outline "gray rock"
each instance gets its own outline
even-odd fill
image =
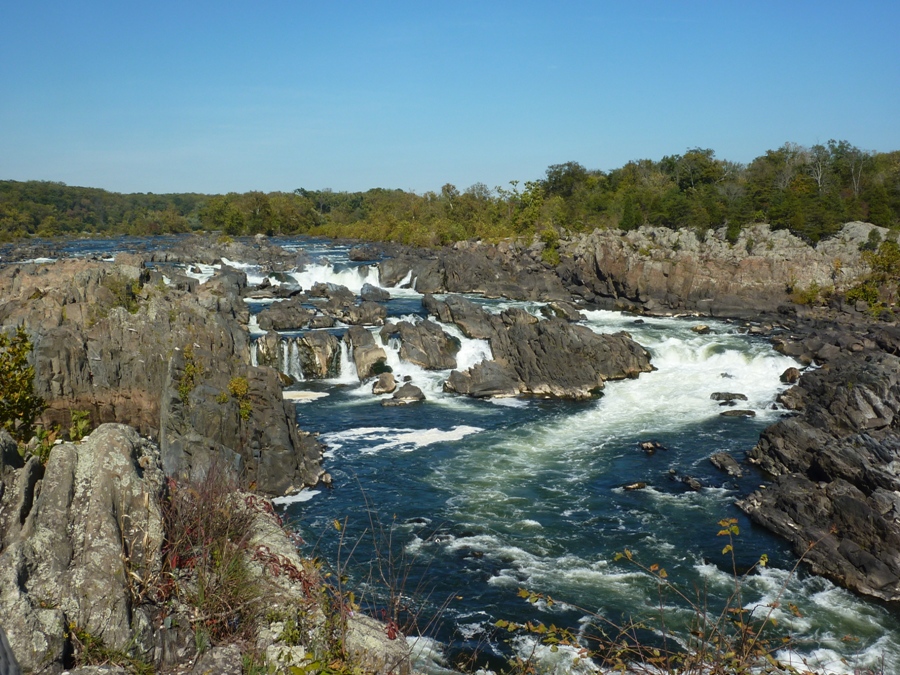
[[[395,337],[400,340],[400,358],[430,370],[443,370],[456,368],[456,355],[461,347],[459,341],[443,331],[438,324],[428,320],[424,320],[415,324],[405,321],[394,324],[386,324],[381,331],[381,338],[384,343]]]
[[[374,302],[387,302],[390,298],[390,293],[382,288],[374,286],[366,282],[362,287],[360,293],[360,297],[363,301]]]
[[[374,395],[380,395],[393,393],[396,390],[397,386],[393,373],[385,372],[379,375],[377,380],[373,384],[372,390]]]
[[[305,298],[293,298],[280,302],[276,302],[260,311],[257,317],[258,324],[262,330],[273,330],[280,331],[298,329],[308,326],[311,319],[316,315],[316,311],[303,306]]]
[[[425,400],[425,396],[421,389],[408,382],[395,391],[391,399],[382,400],[381,404],[386,407],[407,405]]]
[[[755,411],[746,409],[734,409],[721,412],[719,416],[728,417],[739,417],[746,418],[755,417],[756,415]]]
[[[102,425],[80,444],[57,445],[50,454],[41,487],[18,535],[10,540],[0,556],[0,616],[15,616],[17,621],[5,624],[11,647],[25,670],[36,670],[62,661],[68,621],[100,638],[112,649],[127,650],[147,643],[149,626],[140,621],[133,607],[132,585],[135,578],[148,579],[160,572],[163,525],[158,502],[164,483],[156,447],[139,437],[135,431],[122,425]]]
[[[0,625],[0,675],[21,675],[21,671],[7,639],[5,632]]]
[[[350,348],[350,354],[354,361],[359,379],[361,382],[375,375],[386,367],[387,355],[383,348],[376,344],[374,337],[370,331],[360,326],[352,326],[344,335],[343,339]]]
[[[743,476],[743,470],[735,459],[728,452],[720,452],[710,456],[710,462],[717,468],[725,472],[734,477],[739,477]]]
[[[211,648],[200,656],[191,671],[192,675],[242,675],[242,657],[240,649],[235,645],[226,645]]]
[[[744,401],[748,400],[747,396],[741,393],[719,392],[715,392],[710,395],[710,399],[716,401],[722,401],[727,402],[740,400]]]
[[[520,392],[519,382],[510,369],[494,361],[484,361],[462,372],[455,370],[451,372],[449,377],[444,386],[444,390],[448,392],[468,395],[476,398],[505,397],[517,396]]]

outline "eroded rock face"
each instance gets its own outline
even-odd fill
[[[772,231],[767,224],[744,227],[733,246],[726,240],[724,228],[709,233],[702,242],[691,230],[645,227],[624,234],[611,230],[599,230],[561,246],[563,261],[557,269],[567,288],[588,300],[620,308],[642,308],[653,311],[665,308],[728,317],[753,317],[764,311],[773,312],[788,301],[792,289],[809,288],[814,282],[821,287],[846,288],[866,269],[858,249],[874,226],[862,223],[848,223],[838,236],[821,242],[815,249],[785,230]]]
[[[361,382],[377,374],[385,367],[387,356],[383,348],[376,344],[375,338],[370,331],[360,326],[352,326],[345,334],[343,338],[350,348],[350,352],[355,364],[358,377]]]
[[[857,354],[849,348],[819,369],[804,373],[789,397],[799,416],[788,418],[766,429],[748,458],[776,478],[769,488],[752,494],[738,504],[755,521],[788,539],[814,570],[851,589],[887,600],[900,600],[900,501],[896,497],[900,490],[900,357],[875,350]]]
[[[140,437],[133,429],[120,425],[102,425],[80,444],[67,443],[54,447],[39,485],[20,527],[7,528],[2,534],[4,545],[0,558],[0,615],[16,619],[4,622],[14,653],[25,671],[57,672],[62,669],[66,629],[70,622],[98,637],[112,649],[126,650],[136,646],[144,656],[152,650],[152,627],[148,615],[137,607],[134,584],[141,578],[148,579],[160,570],[163,523],[158,501],[164,482],[156,446]],[[27,482],[25,469],[19,471],[19,482]]]
[[[451,296],[441,302],[427,295],[423,302],[427,308],[441,318],[459,322],[461,330],[468,335],[489,340],[494,360],[480,363],[464,372],[453,371],[445,385],[445,390],[479,397],[524,394],[577,399],[589,398],[602,388],[606,380],[634,377],[651,370],[649,353],[624,333],[600,335],[585,327],[556,316],[542,320],[520,309],[509,309],[498,315],[491,315],[467,300]]]
[[[456,355],[461,347],[459,341],[443,331],[438,324],[428,320],[424,320],[415,324],[407,321],[402,321],[396,324],[387,324],[380,332],[381,338],[384,343],[396,336],[400,341],[400,358],[430,370],[442,370],[456,368]]]
[[[188,672],[197,654],[191,624],[197,620],[196,609],[180,602],[157,605],[166,524],[161,505],[167,486],[157,446],[125,425],[104,424],[81,442],[54,446],[36,484],[30,479],[32,462],[13,461],[8,452],[16,450],[10,438],[0,432],[0,476],[6,486],[0,499],[0,514],[14,513],[0,525],[0,613],[13,655],[26,673],[56,674],[72,660],[72,627],[103,641],[105,647],[126,653],[165,672]],[[298,653],[306,656],[334,632],[322,609],[310,601],[312,594],[297,547],[273,514],[271,503],[240,492],[233,494],[235,507],[247,515],[245,562],[249,582],[264,589],[266,606],[274,616],[300,612],[309,630]],[[355,615],[348,619],[345,646],[367,673],[409,673],[409,651],[404,637],[373,619]],[[249,646],[244,642],[218,646],[194,664],[194,673],[240,671],[241,651]],[[274,654],[272,665],[287,666],[282,658],[297,642],[285,644],[266,611],[256,627],[256,654]],[[160,613],[174,619],[170,624],[161,620]],[[178,583],[191,584],[183,576]],[[21,515],[19,504],[27,503]]]
[[[244,272],[223,269],[202,285],[191,279],[180,284],[176,273],[167,274],[172,283],[166,285],[159,271],[142,268],[143,259],[125,254],[114,263],[84,260],[61,260],[54,263],[13,265],[0,269],[0,325],[25,324],[34,345],[35,389],[49,403],[42,422],[68,428],[72,409],[89,411],[92,425],[108,422],[126,422],[162,442],[166,466],[190,471],[195,453],[204,463],[211,452],[222,452],[266,493],[280,493],[282,488],[314,483],[320,473],[319,452],[313,440],[297,433],[291,406],[285,407],[276,375],[250,367],[249,335],[246,328],[250,313],[240,297],[247,286]],[[232,382],[247,381],[249,388],[242,402],[230,393]],[[255,473],[285,459],[284,469]],[[274,484],[266,476],[278,474]]]

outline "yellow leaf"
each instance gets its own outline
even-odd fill
[[[341,522],[337,519],[333,519],[333,525],[336,530],[340,532],[342,530],[342,526]]]
[[[734,547],[730,544],[728,545],[727,545],[722,549],[722,553],[723,555],[732,551]]]

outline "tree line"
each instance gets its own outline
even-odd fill
[[[403,190],[378,188],[362,192],[298,189],[292,192],[251,192],[220,195],[184,194],[122,194],[43,181],[0,181],[0,241],[33,236],[137,234],[150,235],[217,229],[234,236],[264,233],[271,235],[311,235],[389,241],[432,247],[472,237],[491,240],[538,234],[549,241],[566,232],[584,232],[599,228],[630,230],[645,224],[674,228],[692,228],[702,236],[709,230],[725,227],[728,238],[735,241],[744,225],[763,221],[813,242],[832,235],[847,221],[862,220],[886,227],[900,226],[900,151],[870,153],[845,141],[830,141],[808,147],[787,143],[744,164],[717,158],[713,149],[694,148],[656,160],[636,160],[610,171],[591,170],[574,161],[549,166],[542,178],[491,188],[480,182],[462,190],[448,183],[439,190],[419,194]]]

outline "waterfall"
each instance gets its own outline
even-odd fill
[[[357,370],[353,360],[351,350],[348,344],[345,340],[340,340],[339,373],[337,378],[337,382],[349,384],[357,384],[359,381]]]
[[[258,345],[256,340],[253,340],[250,345],[250,356],[251,364],[254,368],[258,366]]]
[[[299,338],[287,339],[288,345],[288,360],[286,364],[287,369],[285,372],[297,381],[303,381],[305,377],[300,359],[300,351],[298,342]]]

